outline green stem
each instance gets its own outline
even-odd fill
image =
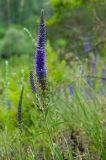
[[[47,131],[50,141],[50,146],[53,152],[53,142],[50,131],[48,124],[47,119],[45,115],[45,112],[43,112],[43,116],[45,124]],[[52,151],[53,160],[54,158],[54,156]]]
[[[4,135],[2,135],[3,143],[4,141],[4,146],[6,154],[7,160],[10,160],[7,147],[5,141]]]

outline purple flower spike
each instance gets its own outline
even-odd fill
[[[97,58],[96,53],[93,58],[92,67],[92,74],[94,74],[96,69],[97,62]]]
[[[45,48],[46,40],[46,30],[44,22],[43,11],[43,9],[41,12],[40,23],[38,31],[38,46],[36,47],[41,48]]]
[[[45,63],[46,59],[45,61],[46,57],[45,52],[46,36],[46,31],[44,21],[43,15],[43,11],[41,11],[41,15],[39,28],[38,33],[38,42],[35,54],[35,58],[36,72],[37,80],[39,84],[39,85],[41,88],[43,92],[47,87],[47,83],[46,72],[46,65]]]
[[[30,72],[30,77],[29,78],[31,79],[29,79],[32,92],[36,92],[36,86],[34,81],[34,77],[32,69]]]
[[[86,53],[89,53],[90,49],[88,38],[88,36],[86,36],[84,40],[84,49]]]

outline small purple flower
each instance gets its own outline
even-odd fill
[[[40,23],[38,33],[38,41],[36,50],[35,55],[36,72],[37,80],[39,84],[39,85],[41,88],[43,92],[47,87],[47,83],[46,72],[46,66],[45,61],[46,57],[45,52],[46,36],[46,30],[44,22],[43,14],[43,10],[41,13]]]
[[[31,69],[30,73],[30,77],[29,78],[31,89],[33,93],[36,92],[36,85],[35,84],[33,71]]]
[[[81,73],[82,76],[84,73],[84,68],[82,64],[79,65],[79,69]]]
[[[11,100],[9,99],[7,99],[7,104],[9,111],[11,107]]]
[[[90,77],[88,76],[87,75],[86,80],[88,87],[91,87],[92,84],[91,83]]]
[[[94,55],[92,65],[92,69],[91,73],[94,74],[96,69],[97,61],[97,57],[95,53]]]
[[[74,94],[74,89],[72,85],[71,85],[68,87],[70,95],[73,96]]]
[[[85,36],[84,43],[84,49],[86,53],[89,53],[90,49],[89,43],[88,36]]]

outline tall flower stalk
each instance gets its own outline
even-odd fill
[[[38,30],[38,34],[36,50],[35,49],[34,64],[34,69],[30,71],[30,75],[29,79],[32,92],[36,94],[36,104],[40,111],[43,111],[46,106],[47,106],[48,96],[47,92],[48,90],[47,79],[46,62],[46,55],[45,51],[46,43],[46,29],[44,21],[43,10],[41,12],[40,22]],[[36,81],[35,78],[35,73],[36,75]]]
[[[47,82],[46,67],[46,56],[45,52],[46,42],[46,28],[44,22],[43,9],[41,12],[40,22],[38,30],[38,34],[37,45],[35,53],[34,61],[34,65],[35,71],[33,70],[30,71],[30,84],[32,91],[33,92],[37,92],[38,95],[40,90],[40,93],[41,91],[43,96],[47,90]],[[35,74],[36,72],[36,77],[37,81],[35,85],[34,73]]]
[[[36,80],[36,86],[34,82],[34,77],[31,71],[30,76],[30,83],[32,87],[33,90],[31,91],[35,91],[35,85],[36,87],[36,101],[37,99],[36,103],[39,110],[42,114],[43,122],[45,122],[46,131],[47,131],[49,137],[50,145],[51,150],[53,150],[53,143],[49,127],[47,119],[47,115],[48,111],[47,104],[48,106],[48,95],[47,91],[48,91],[47,79],[46,62],[46,55],[45,51],[46,43],[46,29],[44,21],[44,14],[42,9],[41,13],[40,22],[38,30],[38,34],[37,45],[35,53],[34,61],[35,67],[36,78],[37,82]],[[45,107],[47,108],[47,109],[46,110]],[[53,154],[52,156],[54,156]]]

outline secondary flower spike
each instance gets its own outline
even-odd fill
[[[36,85],[35,84],[33,71],[31,69],[30,74],[29,80],[30,82],[30,86],[33,93],[37,91],[36,89]]]
[[[37,79],[38,83],[41,88],[42,92],[43,91],[47,88],[47,84],[46,71],[46,67],[45,60],[46,56],[45,53],[46,37],[46,30],[44,22],[43,11],[43,9],[41,12],[40,23],[38,31],[38,39],[37,46],[35,54],[35,58],[36,72]]]

